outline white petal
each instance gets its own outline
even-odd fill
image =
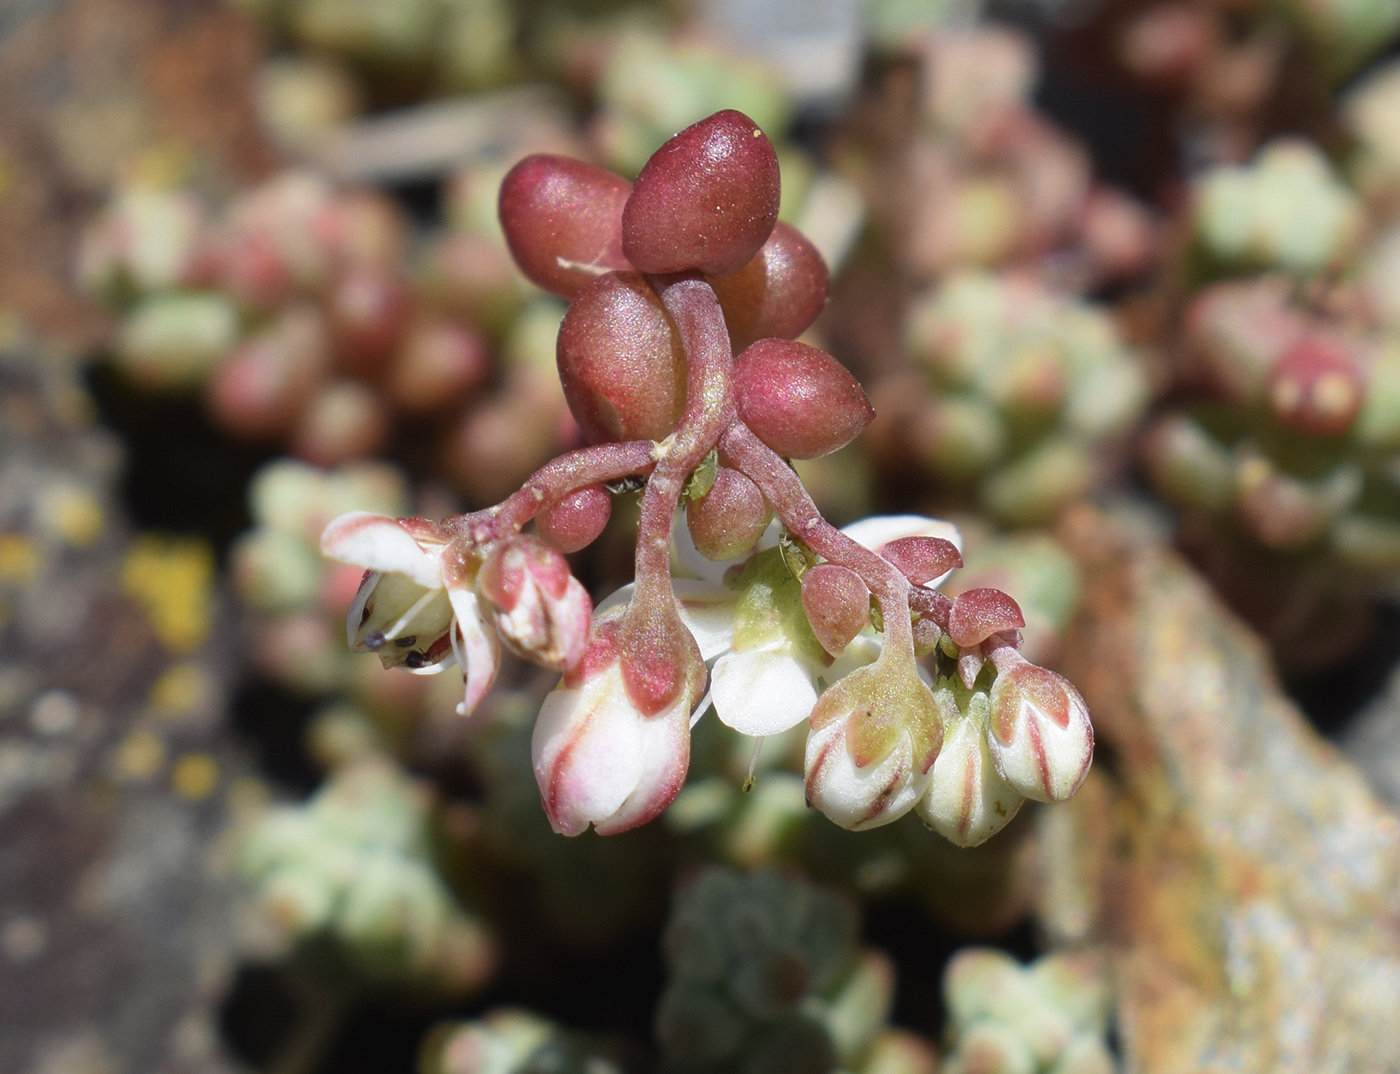
[[[642,718],[639,725],[642,759],[642,773],[634,790],[615,813],[594,823],[596,830],[601,836],[625,831],[651,820],[669,805],[684,783],[689,761],[689,698],[683,694],[670,708],[651,717]]]
[[[923,536],[947,539],[961,552],[963,545],[960,533],[955,525],[948,522],[915,515],[891,515],[866,518],[842,528],[841,532],[866,548],[878,553],[883,546],[895,540],[915,536]],[[950,571],[924,584],[930,588],[936,588],[950,575]]]
[[[455,617],[455,629],[460,629],[462,637],[462,650],[460,654],[465,682],[465,696],[457,711],[461,715],[470,715],[493,685],[500,666],[499,640],[493,627],[486,619],[480,602],[473,592],[451,587],[447,592]]]
[[[865,830],[889,823],[908,812],[924,794],[929,784],[929,774],[919,773],[912,762],[912,752],[908,738],[904,736],[886,759],[863,769],[855,766],[846,743],[846,720],[837,720],[808,736],[805,756],[807,798],[829,819],[848,830]]]
[[[575,835],[584,831],[592,822],[613,816],[638,786],[643,774],[644,755],[642,717],[627,699],[620,671],[616,666],[578,688],[553,690],[544,700],[532,736],[532,760],[545,808],[554,829],[562,834]]]
[[[371,595],[381,576],[381,572],[371,572],[363,578],[346,615],[347,644],[350,648],[354,648],[360,627],[365,617],[365,608]]]
[[[755,736],[774,735],[793,727],[809,717],[817,699],[817,692],[810,672],[798,661],[778,650],[762,649],[734,653],[721,657],[714,667],[711,678],[711,690],[716,713],[721,722],[743,734]]]
[[[442,584],[439,557],[424,550],[414,538],[393,519],[385,516],[358,511],[341,515],[326,526],[321,539],[321,551],[327,557],[374,571],[402,573],[426,588],[440,588]]]
[[[706,662],[730,650],[732,643],[734,612],[737,605],[737,593],[724,587],[701,581],[677,579],[671,584],[679,605],[681,620],[695,638],[703,658]]]

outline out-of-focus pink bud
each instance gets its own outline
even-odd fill
[[[563,555],[537,538],[523,535],[498,542],[485,557],[476,581],[478,594],[489,604],[498,634],[511,650],[527,660],[560,670],[576,665],[588,641],[593,607],[586,589],[573,576]]]
[[[946,732],[942,748],[934,765],[928,790],[916,807],[920,816],[941,835],[960,846],[977,846],[1006,825],[1016,813],[1024,799],[999,773],[992,759],[983,729],[988,703],[986,694],[974,693],[972,705],[982,708],[964,715],[958,711],[951,690],[941,690],[934,694],[945,711]]]
[[[408,319],[411,301],[406,285],[390,271],[368,267],[355,266],[340,274],[326,299],[327,316],[341,366],[346,372],[359,376],[374,376],[380,373],[388,362]]]
[[[1062,801],[1072,796],[1086,776],[1092,760],[1094,740],[1087,706],[1078,691],[1062,676],[1027,661],[1009,646],[996,649],[990,657],[998,672],[990,694],[989,749],[998,771],[1011,787],[1027,797],[1040,801]]]
[[[1365,381],[1355,359],[1341,340],[1314,335],[1306,337],[1288,349],[1270,374],[1268,396],[1270,407],[1277,420],[1291,430],[1311,436],[1335,436],[1347,431],[1358,414],[1365,396]]]
[[[452,409],[487,380],[492,370],[486,340],[469,325],[443,318],[428,316],[418,319],[408,327],[396,347],[384,386],[394,403],[400,410],[413,414],[433,414]]]
[[[943,739],[942,720],[933,696],[914,668],[883,659],[847,675],[821,695],[811,715],[811,729],[805,751],[806,794],[809,801],[835,823],[850,830],[863,830],[889,823],[910,810],[924,794]]]
[[[684,689],[669,706],[648,717],[629,696],[613,634],[614,618],[596,631],[582,659],[563,684],[544,699],[532,736],[532,760],[546,815],[556,833],[578,835],[592,823],[600,834],[613,834],[644,824],[665,810],[683,785],[689,759],[689,717],[694,698]]]
[[[283,436],[292,426],[327,373],[330,363],[329,342],[323,319],[315,307],[305,304],[289,307],[267,329],[241,342],[214,372],[207,389],[207,400],[213,416],[220,425],[237,435],[255,440]]]
[[[363,383],[350,380],[335,380],[321,386],[303,411],[293,433],[291,448],[293,454],[316,465],[329,467],[374,454],[384,445],[389,436],[390,420],[385,404],[376,392]]]
[[[808,570],[801,579],[801,595],[803,608],[813,632],[825,651],[833,656],[839,656],[849,644],[870,622],[870,591],[855,571],[834,563],[821,563]]]

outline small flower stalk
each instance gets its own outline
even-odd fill
[[[495,507],[437,522],[353,513],[332,521],[321,540],[324,554],[367,571],[346,621],[350,646],[412,671],[464,670],[463,714],[470,714],[495,680],[502,649],[564,675],[541,708],[532,739],[533,767],[550,825],[564,835],[621,833],[665,811],[686,779],[690,727],[712,704],[721,723],[757,739],[809,724],[804,773],[807,802],[843,827],[861,831],[914,812],[955,843],[975,845],[1009,822],[1024,798],[1061,801],[1081,783],[1093,749],[1086,708],[1072,685],[1020,656],[1021,609],[1005,592],[977,588],[950,600],[936,588],[962,561],[956,528],[921,516],[871,518],[840,531],[822,518],[789,460],[818,458],[851,443],[875,414],[863,388],[834,356],[793,338],[806,330],[826,299],[826,269],[800,232],[777,223],[779,173],[773,146],[747,116],[727,110],[691,126],[661,146],[633,183],[568,157],[530,156],[505,176],[500,195],[501,226],[517,262],[532,282],[571,302],[559,330],[557,357],[565,397],[587,445],[550,461]],[[609,519],[614,491],[641,488],[634,582],[595,609],[564,557],[596,540]]]

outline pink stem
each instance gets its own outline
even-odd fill
[[[878,601],[884,622],[884,645],[880,659],[899,659],[904,653],[912,660],[914,649],[909,607],[912,585],[892,564],[839,531],[823,518],[796,473],[785,460],[755,436],[742,422],[734,421],[720,437],[720,446],[730,463],[755,482],[790,532],[823,558],[856,571]]]
[[[660,444],[659,457],[642,498],[636,550],[634,608],[638,615],[650,614],[663,606],[668,614],[675,614],[669,571],[670,536],[675,512],[687,478],[715,445],[722,430],[736,418],[731,389],[732,351],[722,311],[710,285],[700,278],[682,276],[650,280],[676,325],[687,362],[687,393],[685,410],[673,434]]]
[[[534,473],[521,488],[499,504],[484,510],[444,519],[441,526],[451,536],[466,536],[475,542],[482,543],[514,534],[544,508],[582,487],[635,475],[646,475],[656,466],[658,445],[649,439],[596,445],[572,451],[556,458]]]

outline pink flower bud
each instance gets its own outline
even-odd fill
[[[1093,751],[1093,733],[1086,704],[1075,688],[1062,676],[1030,663],[1011,647],[1002,647],[990,654],[998,672],[990,694],[989,751],[1001,776],[1018,792],[1037,801],[1062,801],[1074,794],[1090,768]]]
[[[684,781],[689,759],[689,717],[694,698],[686,689],[668,707],[645,716],[629,696],[613,634],[617,619],[609,619],[596,631],[582,659],[562,685],[544,699],[532,736],[532,760],[544,808],[555,832],[577,836],[593,823],[600,834],[614,834],[643,824],[660,814],[673,800]]]
[[[918,814],[935,830],[958,846],[976,846],[988,839],[1008,823],[1017,812],[1024,799],[998,772],[991,756],[978,714],[970,712],[966,717],[958,711],[950,690],[935,693],[945,711],[946,732],[942,748],[934,765],[928,790],[917,806]],[[985,714],[987,699],[985,694],[974,694],[974,704],[979,704]]]
[[[818,349],[795,341],[768,338],[752,345],[736,358],[734,368],[734,394],[740,417],[763,442],[785,458],[814,459],[848,445],[870,422],[875,414],[862,388],[848,370],[832,356]]]
[[[1268,402],[1276,419],[1289,429],[1310,436],[1335,436],[1345,432],[1351,425],[1361,409],[1366,386],[1358,365],[1341,341],[1311,335],[1299,341],[1286,352],[1270,374]]]
[[[944,574],[963,565],[961,554],[955,545],[947,539],[927,536],[915,536],[893,540],[882,548],[881,555],[916,585],[923,585]]]
[[[602,485],[589,485],[575,491],[544,510],[535,519],[537,533],[545,542],[565,553],[575,552],[589,545],[602,533],[611,515],[611,496]]]
[[[806,791],[808,800],[835,823],[850,830],[861,830],[887,824],[910,810],[924,794],[943,739],[942,720],[932,695],[911,664],[907,667],[883,661],[858,669],[821,694],[813,711],[805,755]]]
[[[569,300],[604,271],[630,268],[622,251],[621,224],[623,208],[633,187],[618,175],[569,157],[539,154],[524,158],[511,169],[502,182],[498,205],[501,224],[511,251],[522,271],[535,284]]]
[[[724,110],[694,124],[664,143],[642,168],[622,214],[622,249],[629,260],[640,272],[662,274],[697,269],[718,277],[740,269],[759,251],[771,233],[778,214],[780,193],[778,160],[771,143],[751,119],[736,110]]]
[[[582,585],[574,578],[563,555],[536,538],[522,535],[498,542],[486,556],[476,580],[478,594],[489,603],[498,635],[513,652],[534,663],[562,670],[578,662],[588,641],[592,612],[591,599]]]
[[[801,579],[801,593],[803,608],[813,632],[825,651],[834,656],[839,656],[856,636],[870,621],[870,593],[864,582],[854,570],[832,563],[821,563],[808,570]]]

